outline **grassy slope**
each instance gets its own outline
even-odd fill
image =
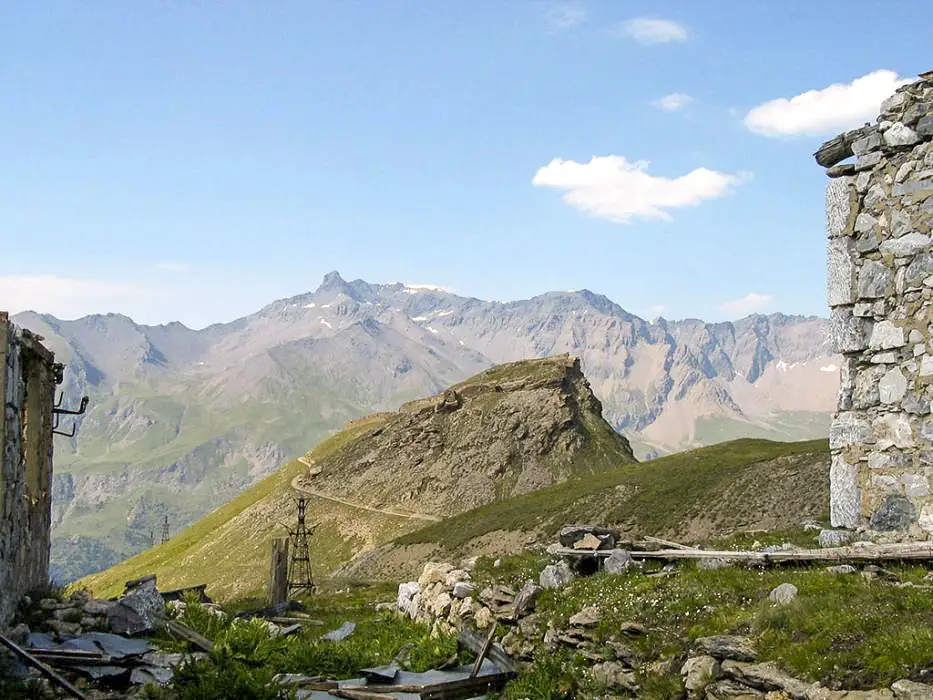
[[[750,439],[740,439],[580,478],[506,501],[490,504],[400,537],[398,544],[438,543],[445,550],[455,550],[475,539],[496,531],[555,532],[566,522],[597,522],[619,524],[631,533],[691,536],[690,525],[705,531],[694,534],[701,537],[709,532],[748,527],[782,527],[785,517],[822,517],[828,505],[828,442],[821,440],[798,443],[782,443]]]
[[[81,579],[74,585],[88,587],[99,595],[115,595],[122,591],[124,581],[150,573],[158,574],[160,587],[164,589],[204,582],[210,583],[209,593],[222,599],[255,594],[262,590],[265,582],[268,546],[270,538],[285,535],[282,523],[292,524],[293,519],[290,484],[293,478],[307,468],[295,461],[202,519],[166,543],[143,552],[105,571]],[[325,523],[311,539],[312,563],[316,572],[326,571],[350,556],[352,544]],[[311,453],[312,459],[321,460],[373,428],[379,419],[359,421],[351,428],[321,443]],[[329,520],[327,514],[355,517],[357,512],[332,503],[313,501],[311,507],[311,519]],[[373,514],[374,527],[390,537],[411,526],[408,521]]]

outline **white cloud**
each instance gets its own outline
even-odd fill
[[[157,263],[153,266],[156,271],[163,272],[179,273],[186,272],[190,269],[190,266],[186,263],[174,261],[166,261]]]
[[[855,128],[877,116],[881,102],[895,92],[897,88],[912,81],[898,78],[895,72],[887,70],[879,70],[855,79],[849,83],[836,83],[819,90],[810,90],[790,98],[779,98],[766,102],[751,109],[744,118],[745,126],[751,131],[765,136],[820,135]]]
[[[580,163],[570,160],[555,159],[537,171],[531,182],[536,186],[557,188],[566,192],[562,198],[565,203],[592,216],[619,223],[630,223],[635,218],[654,220],[668,220],[672,218],[666,209],[697,205],[704,200],[723,196],[750,177],[750,173],[732,175],[704,168],[698,168],[683,176],[673,179],[648,175],[649,161],[628,162],[623,156],[594,156],[589,163]]]
[[[545,18],[548,24],[555,29],[560,30],[565,30],[582,23],[586,17],[586,11],[584,7],[577,3],[567,2],[556,4],[549,8],[545,14]]]
[[[651,105],[664,111],[671,112],[676,111],[695,101],[695,98],[683,93],[671,93],[651,102]]]
[[[740,317],[764,310],[770,307],[774,299],[771,295],[752,292],[741,298],[725,302],[719,305],[719,310],[734,317]]]
[[[0,277],[0,309],[16,313],[28,310],[52,314],[60,318],[75,318],[89,314],[117,310],[126,300],[146,298],[152,294],[151,290],[134,285],[52,275],[12,275]]]
[[[651,45],[665,43],[686,41],[688,34],[686,27],[671,20],[648,18],[634,18],[623,23],[619,29],[620,33],[642,44]]]

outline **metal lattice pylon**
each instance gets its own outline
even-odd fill
[[[298,522],[297,527],[289,532],[291,539],[291,555],[288,574],[288,598],[299,592],[313,593],[317,590],[314,584],[311,570],[308,538],[310,533],[306,525],[306,499],[301,497],[297,499],[298,515]]]
[[[165,515],[162,525],[161,544],[166,543],[169,539],[169,520],[167,515]]]

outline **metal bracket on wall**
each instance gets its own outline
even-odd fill
[[[88,396],[82,397],[78,411],[61,408],[65,393],[61,393],[52,410],[53,417],[52,430],[53,434],[69,437],[74,437],[76,433],[76,423],[72,424],[70,433],[63,432],[58,430],[60,418],[59,415],[70,415],[74,416],[83,415],[86,411],[89,400]]]

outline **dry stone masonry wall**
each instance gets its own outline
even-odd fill
[[[837,409],[831,425],[831,519],[834,526],[888,533],[894,539],[933,537],[933,418],[930,414],[933,395],[933,238],[933,72],[902,88],[883,103],[878,121],[829,141],[815,154],[820,165],[829,166],[826,202],[828,245],[828,297],[834,350],[844,355]],[[837,164],[854,155],[854,163]]]
[[[0,311],[0,396],[3,402],[3,415],[0,421],[0,625],[8,621],[22,595],[30,589],[42,587],[48,583],[50,540],[52,457],[52,416],[55,388],[62,378],[62,366],[55,363],[53,354],[41,344],[41,338],[11,324],[6,313]]]

